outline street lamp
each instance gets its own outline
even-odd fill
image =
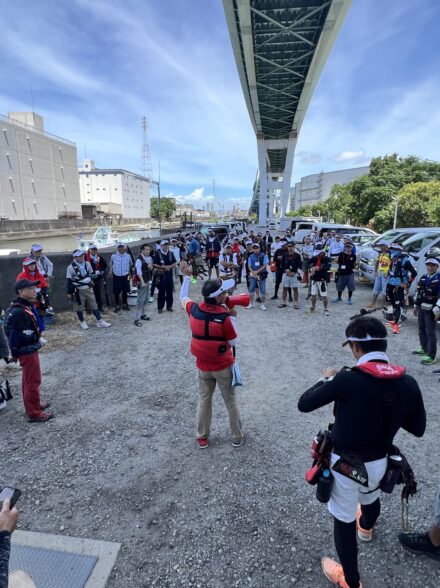
[[[393,229],[395,229],[397,224],[398,205],[398,196],[396,195],[392,198],[395,204],[394,211]]]

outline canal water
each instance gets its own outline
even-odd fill
[[[78,243],[79,239],[92,240],[94,233],[80,233],[76,234],[52,237],[37,237],[33,239],[15,240],[0,243],[0,255],[7,255],[12,252],[23,253],[29,253],[32,245],[36,243],[41,244],[45,252],[55,252],[72,251],[78,248]],[[149,229],[140,231],[118,232],[118,238],[124,241],[136,241],[144,239],[154,238],[159,236],[159,230],[155,229]]]

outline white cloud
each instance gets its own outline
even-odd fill
[[[202,187],[193,190],[190,194],[174,196],[177,200],[177,201],[181,203],[200,204],[206,203],[215,200],[213,194],[207,195],[203,192],[206,190]]]
[[[368,163],[371,159],[371,157],[368,157],[363,149],[359,149],[352,151],[348,150],[337,153],[328,158],[331,162],[332,161],[339,163],[350,163],[361,164]]]
[[[295,158],[300,160],[301,163],[306,165],[311,164],[316,164],[321,162],[322,160],[322,156],[318,153],[313,153],[305,151],[300,151],[295,154]]]

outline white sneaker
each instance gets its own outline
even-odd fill
[[[86,322],[87,321],[80,321],[80,325],[83,330],[87,330],[89,328]]]
[[[46,345],[48,342],[48,340],[43,337],[40,337],[39,341],[41,345],[42,346]]]
[[[154,297],[149,297],[149,298],[148,302],[151,303],[155,302],[154,301]]]
[[[268,308],[264,305],[266,304],[262,304],[260,307],[262,311],[266,311],[267,309]]]
[[[99,319],[101,320],[97,321],[97,327],[100,328],[106,328],[111,327],[111,324],[107,322],[102,319]]]
[[[254,308],[254,305],[252,303],[251,301],[248,306],[244,308],[249,309]]]

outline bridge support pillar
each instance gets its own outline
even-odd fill
[[[280,217],[284,217],[287,211],[287,207],[289,199],[289,195],[291,179],[293,167],[293,163],[296,144],[296,139],[289,139],[286,158],[285,167],[283,175],[283,179],[282,183],[280,203]]]
[[[258,154],[259,172],[260,191],[259,196],[259,207],[258,224],[262,226],[266,225],[268,214],[268,184],[267,167],[266,152],[264,140],[258,140],[257,143]]]

